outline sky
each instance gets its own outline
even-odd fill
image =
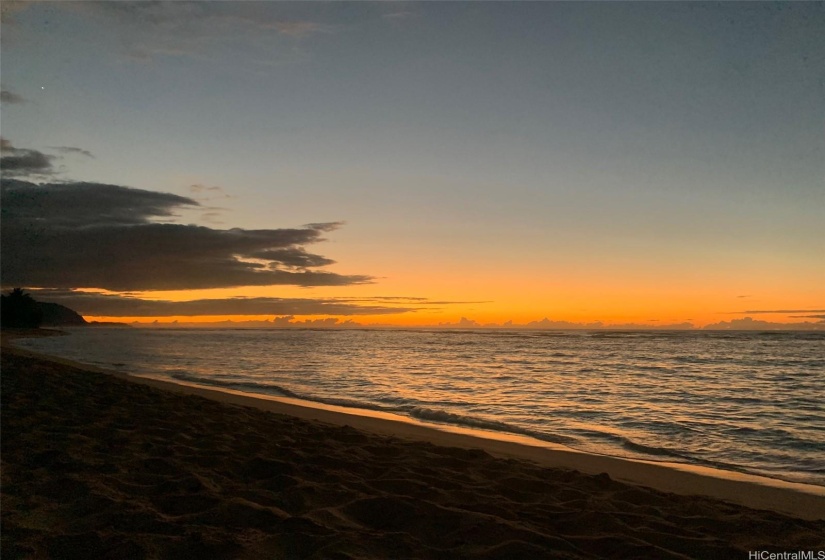
[[[64,303],[93,320],[161,322],[272,320],[293,324],[319,321],[369,325],[492,325],[599,326],[772,325],[776,323],[825,323],[825,4],[818,2],[502,2],[2,2],[2,286],[24,286],[42,299]]]

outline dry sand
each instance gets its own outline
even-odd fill
[[[592,558],[748,558],[747,551],[825,550],[825,496],[796,485],[754,483],[757,479],[726,479],[654,465],[441,432],[418,425],[365,417],[148,380],[139,382],[2,348],[2,558]],[[707,497],[679,495],[702,492],[791,514],[753,509]],[[670,494],[638,484],[668,489]]]

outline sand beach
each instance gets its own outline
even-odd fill
[[[4,345],[2,353],[2,553],[4,558],[735,558],[748,558],[748,551],[825,551],[825,492],[816,487],[625,460],[530,445],[517,441],[493,440],[375,416],[358,416],[331,409],[119,375],[27,353]]]

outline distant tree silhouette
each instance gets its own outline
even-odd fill
[[[43,319],[42,312],[38,304],[30,294],[26,293],[20,288],[15,288],[8,293],[10,294],[0,296],[0,324],[2,327],[25,328],[35,328],[39,327]]]

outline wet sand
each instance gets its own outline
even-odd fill
[[[442,432],[411,423],[366,417],[149,380],[132,380],[3,347],[2,358],[2,558],[672,558],[747,558],[747,551],[825,550],[825,497],[783,484],[765,485],[746,479],[727,479],[655,465]],[[731,501],[748,503],[762,509],[752,509]]]

